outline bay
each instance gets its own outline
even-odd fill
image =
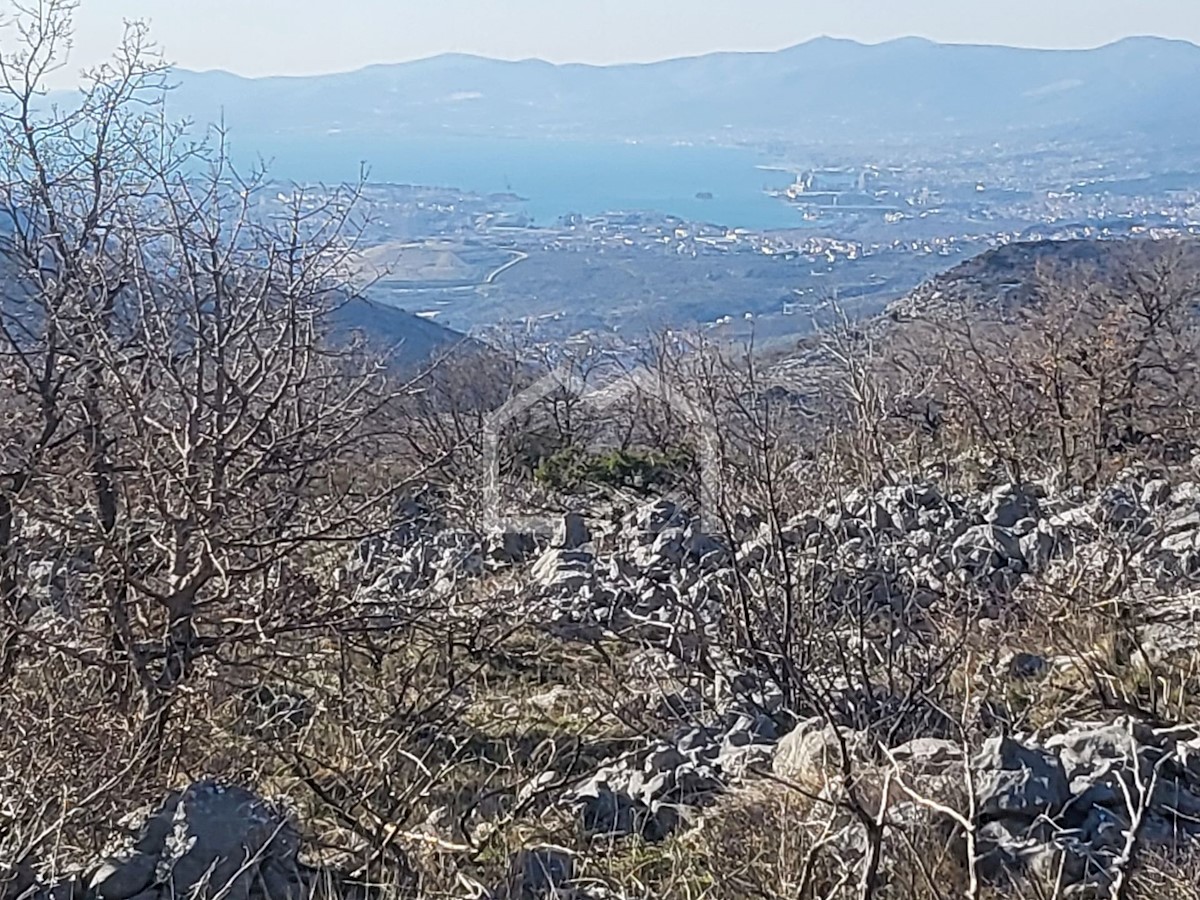
[[[749,150],[710,146],[543,139],[452,136],[415,138],[332,134],[298,141],[249,135],[233,143],[235,158],[247,159],[249,148],[269,162],[272,177],[291,181],[337,183],[355,179],[361,163],[368,166],[370,181],[454,188],[477,193],[515,193],[525,199],[524,210],[538,225],[551,225],[566,214],[595,215],[612,212],[653,212],[674,215],[690,221],[758,231],[802,227],[806,224],[797,210],[764,192],[769,188],[780,189],[792,180],[788,173],[759,167],[766,161]]]

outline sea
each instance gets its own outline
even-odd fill
[[[360,162],[368,167],[370,181],[454,188],[482,194],[513,193],[524,199],[521,208],[537,225],[551,225],[567,214],[595,215],[614,212],[653,212],[669,214],[691,221],[759,231],[805,227],[799,211],[765,192],[785,187],[795,176],[767,165],[770,161],[749,150],[706,145],[452,136],[431,138],[365,138],[332,133],[317,139],[287,142],[256,138],[253,149],[269,163],[271,177],[299,182],[337,183],[356,180]]]

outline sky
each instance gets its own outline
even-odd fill
[[[1093,47],[1130,35],[1151,34],[1200,42],[1200,0],[82,0],[76,15],[76,38],[69,68],[58,76],[60,85],[71,82],[80,68],[101,61],[118,40],[124,19],[146,19],[170,61],[189,69],[223,69],[249,76],[347,71],[375,63],[399,62],[446,52],[466,52],[508,59],[536,57],[556,62],[575,61],[601,64],[651,60],[723,50],[774,50],[825,34],[873,42],[912,34],[953,43],[992,43],[1041,47]]]

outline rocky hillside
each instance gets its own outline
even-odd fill
[[[1200,730],[1166,724],[1167,710],[1137,709],[1114,682],[1108,717],[1100,704],[1073,709],[1072,685],[1090,677],[1113,678],[1094,646],[1062,652],[1024,642],[1011,630],[1013,617],[1081,580],[1110,582],[1108,602],[1128,624],[1126,652],[1170,685],[1176,665],[1190,666],[1200,645],[1200,484],[1143,469],[1128,471],[1095,495],[1057,494],[1039,485],[1000,485],[986,492],[962,493],[936,482],[905,478],[876,490],[860,490],[792,518],[774,535],[768,523],[743,522],[752,536],[732,546],[669,501],[654,502],[613,521],[569,513],[545,550],[535,538],[497,543],[470,532],[407,533],[361,569],[374,591],[444,592],[465,578],[487,580],[497,571],[522,573],[513,611],[566,640],[632,640],[641,646],[618,702],[652,702],[673,724],[637,748],[605,761],[591,777],[560,787],[547,801],[573,810],[584,838],[635,836],[656,843],[722,815],[723,805],[744,790],[795,782],[838,809],[829,838],[850,859],[860,858],[865,836],[852,808],[860,800],[876,814],[882,784],[895,781],[882,818],[901,830],[971,823],[979,873],[991,881],[1055,873],[1067,887],[1110,888],[1121,875],[1128,841],[1169,852],[1185,852],[1200,831],[1191,818],[1200,813]],[[967,602],[987,656],[963,719],[915,690],[845,671],[835,655],[810,661],[808,698],[791,704],[772,672],[718,652],[739,585],[769,583],[785,565],[798,583],[821,585],[811,596],[820,619],[851,647],[876,627],[879,646],[938,641],[939,619]],[[970,793],[956,816],[935,805],[959,803]],[[1007,709],[1000,696],[1028,698]],[[574,868],[566,861],[557,870],[567,880]]]
[[[432,812],[424,825],[399,840],[414,854],[425,839],[459,851],[455,869],[485,897],[685,896],[642,889],[626,869],[632,853],[648,860],[695,852],[695,867],[734,863],[702,855],[703,838],[755,810],[762,829],[778,828],[771,811],[784,802],[798,835],[819,829],[819,897],[841,896],[835,885],[860,871],[877,840],[885,850],[874,878],[879,896],[901,896],[913,846],[957,878],[973,877],[1011,897],[1054,883],[1072,896],[1112,896],[1137,874],[1130,858],[1186,861],[1200,833],[1200,736],[1193,694],[1200,631],[1200,463],[1171,472],[1132,468],[1096,492],[1057,491],[1039,482],[971,490],[953,479],[912,473],[803,512],[777,525],[759,515],[739,517],[740,536],[706,530],[694,513],[663,499],[629,510],[584,510],[563,515],[555,535],[491,535],[447,527],[427,501],[409,503],[391,536],[365,543],[339,577],[357,586],[354,602],[378,621],[399,621],[443,597],[476,598],[458,614],[503,617],[542,637],[541,666],[510,671],[499,694],[481,682],[463,690],[456,706],[459,724],[479,742],[499,704],[560,736],[587,740],[591,749],[571,762],[550,751],[550,768],[490,787],[508,801]],[[200,784],[170,798],[128,845],[63,883],[18,873],[4,897],[44,900],[68,895],[108,900],[171,896],[202,873],[242,897],[306,896],[317,871],[294,822],[238,788]],[[788,672],[772,654],[730,653],[729,636],[740,624],[738,596],[745,593],[802,605],[819,630],[798,638],[810,653],[801,669]],[[275,737],[300,752],[323,726],[322,701],[297,683],[289,687],[295,719]],[[603,686],[572,673],[599,648],[619,657],[620,678]],[[471,849],[522,835],[538,835],[495,871]],[[510,762],[520,773],[542,764],[531,745]]]
[[[889,305],[886,312],[893,321],[949,314],[979,319],[991,316],[1007,318],[1043,299],[1047,284],[1068,275],[1075,275],[1094,285],[1117,287],[1133,272],[1146,272],[1170,250],[1179,265],[1194,267],[1200,262],[1200,242],[1134,239],[1105,241],[1083,240],[1022,242],[1004,245],[983,253],[931,279],[907,296]]]
[[[96,454],[94,439],[54,454],[17,490],[0,495],[21,535],[0,559],[0,769],[0,900],[165,900],[187,890],[206,898],[677,898],[881,900],[1200,897],[1200,456],[1195,273],[1183,244],[1006,247],[942,280],[964,290],[954,309],[831,332],[790,370],[794,392],[727,348],[678,342],[649,349],[657,368],[617,382],[544,382],[525,369],[462,359],[415,384],[367,425],[364,442],[307,478],[315,439],[297,442],[287,470],[265,424],[245,432],[260,461],[226,491],[221,454],[204,473],[223,490],[176,512],[190,492],[156,461],[191,452],[191,429],[147,441],[147,429],[184,404],[167,396],[133,416],[115,392],[108,405],[126,468],[74,468]],[[1062,257],[1091,267],[1059,266],[1012,315],[986,298]],[[129,510],[105,525],[78,492],[120,477]],[[304,502],[310,539],[277,559]],[[179,589],[191,559],[208,581]],[[353,421],[315,435],[338,446]],[[600,377],[586,355],[573,375]],[[270,428],[290,429],[291,407]],[[94,407],[79,406],[81,435]]]

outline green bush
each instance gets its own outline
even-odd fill
[[[588,452],[578,448],[567,448],[542,459],[535,471],[535,479],[541,484],[561,490],[573,490],[587,486],[618,487],[652,491],[674,488],[694,465],[694,457],[688,449],[677,448],[664,452],[631,449]]]

